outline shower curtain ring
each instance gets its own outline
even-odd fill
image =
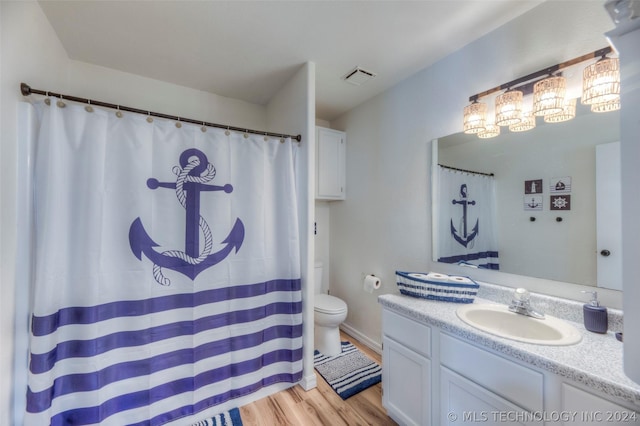
[[[264,136],[264,140],[266,143],[269,139],[268,134],[267,136],[267,132],[265,132]]]
[[[148,123],[152,123],[154,121],[150,114],[150,111],[146,112],[148,113],[148,118],[147,116],[146,120]]]
[[[66,105],[63,99],[62,95],[60,95],[60,99],[57,101],[56,105],[61,108],[64,108]]]
[[[87,100],[88,104],[85,108],[86,111],[90,113],[94,111],[94,110],[91,105],[91,100],[89,100],[91,99]]]
[[[205,123],[203,120],[201,130],[204,134],[207,130],[207,129],[205,125]]]
[[[248,131],[248,129],[245,129],[245,131],[243,135],[246,140],[249,136]]]
[[[121,106],[117,105],[117,110],[115,114],[118,118],[122,118],[123,116],[122,112],[120,111],[120,107]]]
[[[179,118],[178,116],[177,121],[175,124],[176,128],[181,128],[182,126],[181,122],[180,121],[180,116]]]
[[[50,95],[49,96],[49,91],[46,91],[46,99],[44,101],[45,104],[49,106],[51,103],[51,101],[49,97]]]
[[[230,129],[229,131],[230,127],[228,125],[227,128],[225,132],[225,135],[228,136],[230,135]]]

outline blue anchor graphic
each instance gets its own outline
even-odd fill
[[[143,254],[154,263],[154,277],[158,283],[169,286],[170,280],[163,275],[161,269],[166,268],[179,272],[194,280],[200,272],[222,261],[235,249],[236,253],[240,248],[244,239],[244,226],[242,221],[238,218],[226,239],[222,243],[226,245],[216,253],[211,253],[213,242],[209,226],[200,214],[200,192],[223,191],[230,194],[233,190],[232,185],[228,184],[221,186],[206,184],[215,177],[216,171],[203,152],[197,149],[187,149],[180,156],[180,167],[174,167],[174,173],[178,175],[176,182],[160,182],[154,178],[147,179],[147,186],[153,190],[160,188],[175,189],[177,198],[186,211],[185,251],[170,250],[160,253],[153,249],[160,245],[155,243],[145,230],[140,217],[136,218],[130,226],[129,239],[131,250],[140,261]],[[205,238],[204,250],[200,253],[200,233],[201,229]]]
[[[452,200],[452,205],[461,204],[463,208],[463,214],[462,218],[463,224],[463,231],[462,236],[453,224],[453,220],[451,219],[450,229],[452,235],[455,240],[466,248],[471,241],[477,236],[479,227],[478,219],[470,234],[468,234],[467,215],[467,210],[469,205],[475,205],[476,201],[469,201],[467,198],[467,184],[462,184],[460,188],[460,192],[461,200]]]
[[[535,199],[536,198],[531,198],[531,202],[527,203],[526,206],[533,209],[538,207],[542,204],[536,202]]]

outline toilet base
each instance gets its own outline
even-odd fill
[[[314,348],[326,356],[335,356],[340,354],[342,349],[340,339],[339,326],[329,327],[321,326],[316,324],[314,327]]]

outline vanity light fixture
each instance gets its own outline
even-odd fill
[[[555,123],[567,121],[575,118],[576,112],[576,107],[577,99],[571,99],[564,102],[561,112],[544,116],[544,121],[548,123]]]
[[[618,98],[608,102],[596,104],[591,104],[591,111],[596,113],[609,112],[619,110],[621,105],[619,96]]]
[[[466,134],[476,134],[482,138],[495,137],[500,133],[500,126],[508,126],[509,130],[519,132],[530,130],[536,126],[536,116],[543,116],[545,121],[554,123],[568,120],[575,117],[575,99],[565,106],[566,87],[567,81],[560,71],[595,58],[602,58],[584,70],[583,95],[582,103],[589,104],[593,112],[603,112],[614,111],[620,108],[619,92],[620,88],[619,69],[619,60],[605,57],[614,51],[610,46],[595,51],[546,68],[469,97],[470,104],[464,108],[463,129]],[[495,98],[495,119],[487,118],[487,104],[478,101],[497,92],[505,92]],[[523,113],[522,98],[533,93],[533,105],[530,113]]]
[[[471,104],[465,107],[463,113],[463,127],[464,133],[471,134],[479,133],[485,130],[486,115],[487,109],[487,103],[480,103],[474,100]]]
[[[522,116],[522,108],[523,92],[519,90],[507,90],[506,92],[496,97],[495,104],[495,124],[499,126],[508,126],[520,123]]]
[[[536,127],[536,116],[530,111],[522,114],[522,119],[519,123],[515,124],[509,126],[509,130],[513,132],[522,132],[530,130]]]
[[[499,135],[500,133],[500,126],[497,125],[492,123],[487,123],[484,131],[477,133],[477,136],[482,139],[486,139],[495,137]]]
[[[588,105],[603,104],[620,98],[620,67],[618,58],[608,58],[604,55],[600,60],[586,67],[583,72],[583,80],[582,103]]]
[[[534,86],[533,114],[537,116],[544,116],[563,112],[565,94],[566,92],[566,81],[565,77],[559,76],[551,76],[536,83]]]

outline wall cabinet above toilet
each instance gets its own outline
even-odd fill
[[[339,131],[321,127],[316,127],[316,199],[323,200],[345,200],[345,177],[346,133]]]

